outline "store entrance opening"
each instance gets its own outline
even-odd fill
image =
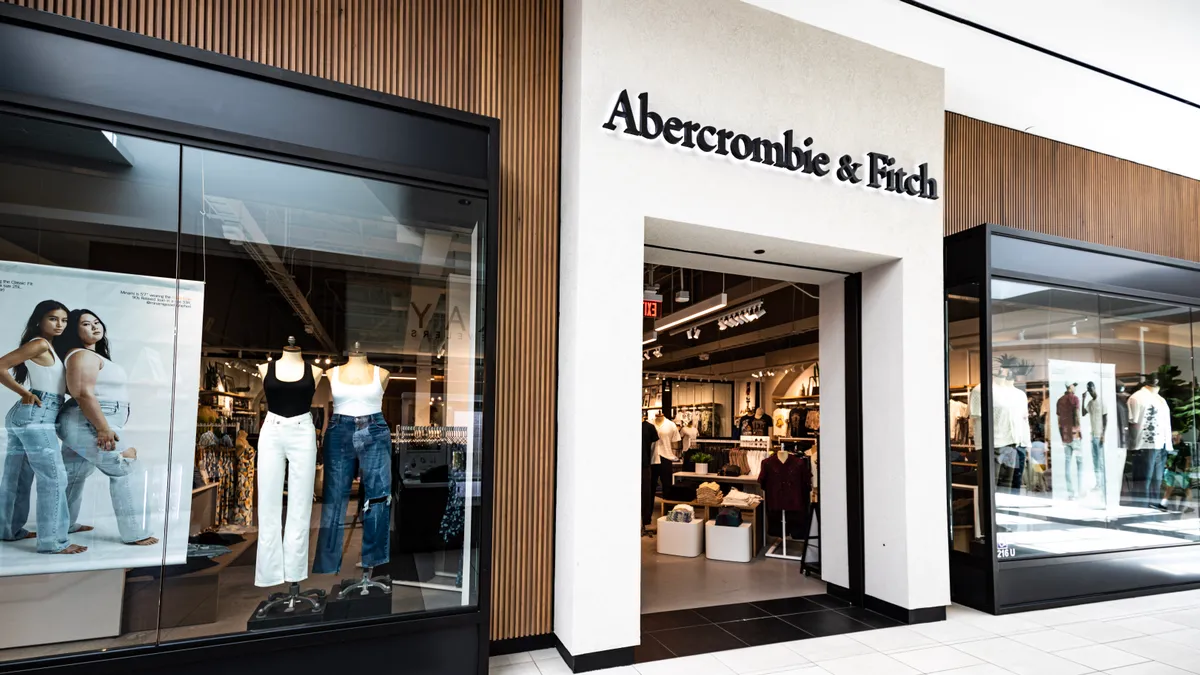
[[[862,611],[827,593],[821,575],[821,479],[819,453],[821,430],[821,285],[844,276],[834,272],[646,246],[644,267],[642,380],[643,478],[641,582],[642,640],[634,655],[639,662],[823,635],[831,620],[869,628],[840,611]]]

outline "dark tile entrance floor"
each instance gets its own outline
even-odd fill
[[[635,662],[642,663],[664,659],[854,632],[902,625],[888,617],[863,609],[829,595],[812,595],[798,597],[694,609],[645,614],[641,618],[641,645],[635,649]]]

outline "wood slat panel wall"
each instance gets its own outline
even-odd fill
[[[945,231],[947,235],[987,222],[1091,242],[1200,262],[1200,181],[949,112],[946,116],[946,178]]]
[[[551,405],[555,397],[560,96],[560,0],[2,0],[344,83],[499,118],[502,122],[498,357],[497,370],[492,628],[493,640],[543,634],[551,631],[554,511],[554,431],[552,417],[537,413]]]

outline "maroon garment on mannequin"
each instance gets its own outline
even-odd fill
[[[758,477],[758,481],[766,495],[766,507],[771,510],[801,510],[807,508],[810,498],[812,479],[811,469],[808,462],[799,457],[792,456],[785,462],[780,461],[777,453],[762,461]]]

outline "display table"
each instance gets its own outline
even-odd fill
[[[701,473],[679,471],[672,474],[672,482],[675,483],[680,479],[702,482],[715,482],[719,484],[725,483],[750,487],[755,488],[752,490],[742,490],[750,492],[760,493],[759,483],[756,476],[723,476],[713,473],[699,474]]]
[[[732,507],[727,508],[737,508],[742,513],[743,525],[749,525],[751,529],[752,555],[757,555],[763,543],[764,529],[757,527],[760,520],[759,513],[763,508],[764,501],[754,508]],[[694,513],[694,520],[705,521],[715,518],[717,513],[724,506],[718,505],[707,505],[694,501],[682,501],[662,499],[661,516],[665,517],[666,513],[678,504],[686,504],[693,507]]]
[[[656,549],[659,554],[687,557],[697,557],[703,552],[704,538],[704,519],[694,519],[690,522],[672,522],[664,515],[657,520]]]
[[[750,523],[744,522],[739,527],[721,526],[710,520],[705,523],[705,535],[706,557],[711,560],[749,563],[754,558],[752,529]]]

